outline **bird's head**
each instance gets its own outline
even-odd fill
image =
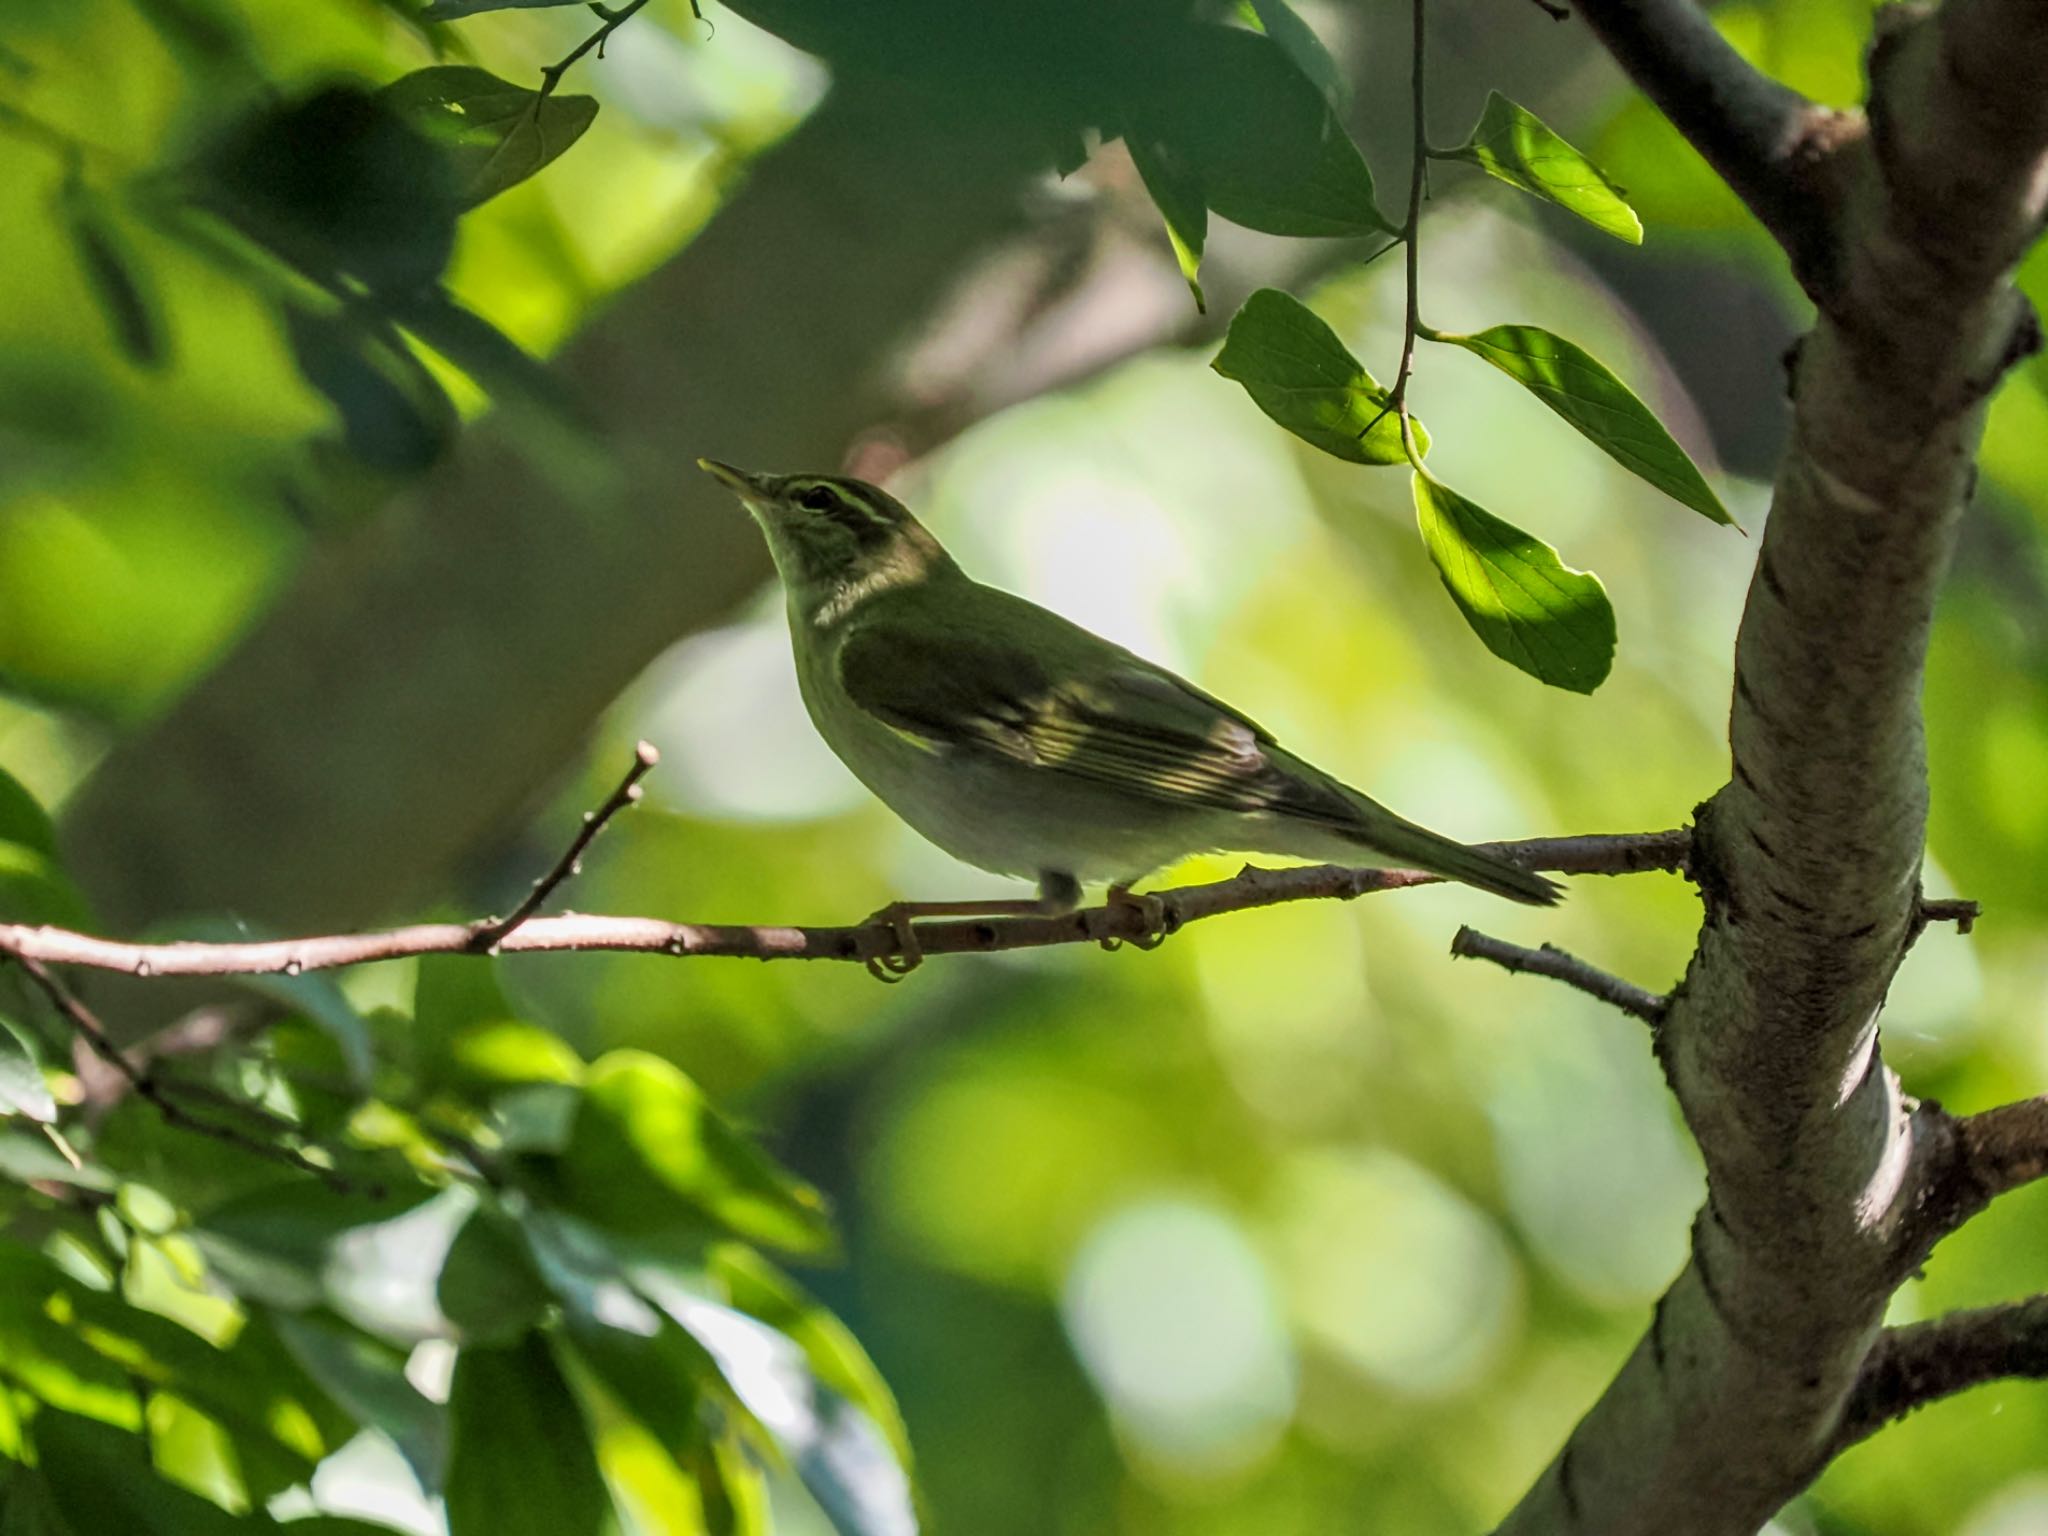
[[[762,528],[791,603],[810,623],[832,624],[873,593],[958,571],[943,548],[902,503],[872,484],[848,477],[800,474],[782,476],[743,470],[714,460],[699,459],[699,467],[736,493]]]

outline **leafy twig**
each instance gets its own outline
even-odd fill
[[[594,48],[602,59],[604,46],[613,33],[647,4],[649,0],[628,0],[627,4],[616,8],[602,3],[591,3],[587,8],[600,18],[602,25],[556,63],[542,69],[543,84],[539,96],[544,99],[553,93],[565,73],[579,60]],[[693,0],[692,11],[701,19]]]
[[[191,1114],[165,1091],[165,1086],[149,1072],[138,1068],[116,1045],[98,1018],[40,959],[0,941],[0,954],[14,961],[91,1050],[122,1076],[136,1094],[152,1105],[167,1124],[230,1144],[254,1155],[312,1174],[339,1192],[355,1192],[355,1184],[331,1168],[315,1162],[290,1145],[258,1139],[229,1126]]]

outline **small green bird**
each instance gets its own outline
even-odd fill
[[[1157,899],[1131,895],[1131,882],[1197,851],[1260,852],[1343,864],[1382,861],[1443,876],[1522,903],[1554,904],[1562,888],[1537,874],[1409,822],[1280,747],[1266,730],[1187,681],[1029,601],[971,579],[899,501],[869,483],[844,477],[760,474],[701,458],[698,466],[736,492],[764,530],[784,588],[801,695],[819,734],[855,775],[910,826],[957,859],[995,873],[1036,878],[1038,900],[898,903],[876,915],[897,933],[899,972],[918,961],[912,917],[1060,913],[1078,905],[1083,883],[1107,882],[1112,903],[1137,904],[1159,918]]]

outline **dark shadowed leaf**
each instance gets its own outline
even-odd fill
[[[1534,326],[1500,325],[1471,335],[1436,333],[1430,339],[1461,347],[1492,364],[1522,385],[1617,462],[1688,507],[1719,523],[1733,525],[1734,521],[1692,461],[1646,405],[1604,365],[1571,342]]]
[[[1348,94],[1340,71],[1317,35],[1286,0],[1246,0],[1246,8],[1262,30],[1277,44],[1295,66],[1322,94],[1333,109],[1342,111]]]
[[[516,1341],[541,1320],[550,1298],[517,1225],[501,1211],[481,1205],[469,1217],[451,1245],[437,1281],[437,1296],[441,1309],[455,1326],[462,1343],[501,1345]]]
[[[1598,577],[1563,566],[1554,549],[1492,514],[1419,470],[1413,476],[1413,493],[1423,538],[1442,581],[1473,630],[1496,655],[1547,684],[1588,694],[1605,679],[1611,666],[1616,636],[1613,611]]]
[[[599,107],[589,96],[542,95],[470,66],[433,66],[402,77],[378,92],[382,103],[441,150],[451,168],[460,207],[471,208],[536,173],[573,145],[593,121]]]
[[[1393,232],[1376,207],[1371,171],[1323,96],[1273,38],[1233,27],[1205,26],[1188,29],[1160,64],[1133,111],[1133,135],[1170,152],[1199,184],[1209,207],[1229,220],[1267,233],[1301,236],[1348,236]]]
[[[436,461],[453,436],[457,421],[454,407],[440,387],[402,344],[373,335],[344,315],[322,314],[290,305],[285,310],[287,334],[299,370],[307,382],[332,403],[340,418],[342,441],[352,455],[370,468],[396,476],[420,473]]]
[[[276,1182],[216,1206],[196,1219],[193,1235],[211,1265],[237,1293],[287,1310],[304,1311],[326,1305],[337,1275],[336,1246],[353,1234],[372,1231],[420,1209],[437,1191],[417,1185],[382,1196],[336,1192],[307,1178]]]
[[[1337,457],[1360,464],[1383,465],[1406,461],[1397,418],[1386,409],[1387,393],[1319,317],[1293,297],[1277,289],[1261,289],[1250,296],[1233,319],[1223,348],[1211,364],[1218,374],[1238,382],[1269,417],[1307,442]],[[1429,437],[1420,423],[1411,420],[1419,451],[1427,453]]]
[[[1619,190],[1591,161],[1525,109],[1496,92],[1490,94],[1481,119],[1467,142],[1438,156],[1472,163],[1496,178],[1565,208],[1605,232],[1634,245],[1642,243],[1642,224]]]
[[[609,1515],[609,1501],[583,1414],[544,1337],[533,1333],[511,1348],[465,1348],[457,1359],[449,1403],[451,1442],[445,1494],[450,1536],[596,1536]]]
[[[56,854],[54,827],[50,817],[33,795],[4,768],[0,768],[0,840],[18,843],[53,858]]]
[[[205,199],[256,240],[323,283],[344,271],[378,291],[406,291],[436,282],[452,253],[455,217],[463,205],[456,167],[423,133],[377,94],[352,85],[330,85],[304,96],[264,106],[243,119],[202,160]]]
[[[1208,213],[1199,179],[1171,147],[1136,130],[1127,137],[1127,147],[1154,204],[1160,210],[1177,263],[1192,292],[1198,312],[1206,313],[1206,303],[1198,276],[1206,239]]]
[[[80,275],[94,297],[121,352],[139,367],[157,369],[169,361],[170,349],[160,302],[99,198],[74,179],[68,181],[58,202],[61,218],[77,258]]]

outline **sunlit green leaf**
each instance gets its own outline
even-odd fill
[[[1598,167],[1528,111],[1496,92],[1490,94],[1480,121],[1467,142],[1438,156],[1472,163],[1497,178],[1565,208],[1605,232],[1635,245],[1642,241],[1642,224],[1619,190]]]
[[[672,1064],[643,1052],[622,1049],[602,1057],[589,1068],[568,1146],[544,1177],[557,1204],[598,1225],[655,1238],[691,1239],[730,1234],[793,1251],[818,1252],[830,1247],[831,1232],[820,1195],[779,1168],[715,1113],[695,1084]]]
[[[83,897],[50,855],[28,844],[0,839],[0,921],[41,924],[73,928],[89,928],[93,925]]]
[[[1387,409],[1387,393],[1322,319],[1293,297],[1275,288],[1252,293],[1233,319],[1224,346],[1211,365],[1221,376],[1238,381],[1266,415],[1309,443],[1337,457],[1360,464],[1383,465],[1406,461],[1397,417]],[[1421,423],[1411,420],[1419,452],[1427,453],[1428,436]]]
[[[391,318],[460,370],[498,402],[528,402],[580,431],[589,428],[588,411],[570,393],[560,377],[482,316],[454,300],[445,290],[435,289],[411,295],[389,297],[384,308]],[[458,961],[475,970],[475,961]]]
[[[470,1026],[448,1044],[447,1063],[452,1076],[465,1083],[494,1086],[516,1083],[549,1083],[573,1085],[582,1081],[585,1065],[565,1040],[538,1025],[509,1019]]]
[[[1497,517],[1419,470],[1413,477],[1413,493],[1424,542],[1444,584],[1472,629],[1493,653],[1545,683],[1588,694],[1605,679],[1611,666],[1616,637],[1613,611],[1598,577],[1563,566],[1554,549]]]
[[[434,66],[403,76],[380,90],[379,99],[440,149],[452,167],[460,207],[471,208],[535,174],[573,145],[594,120],[599,106],[591,96],[543,95],[470,66]]]
[[[1686,506],[1719,523],[1732,525],[1734,521],[1694,464],[1651,411],[1616,375],[1578,346],[1541,328],[1522,325],[1501,325],[1473,334],[1430,333],[1430,339],[1464,348],[1506,373],[1620,464]]]
[[[1273,38],[1229,26],[1197,26],[1177,37],[1175,50],[1161,58],[1134,107],[1132,136],[1172,156],[1200,186],[1209,208],[1237,223],[1275,235],[1350,236],[1393,232],[1376,207],[1372,176],[1362,156],[1318,89]]]
[[[609,1501],[583,1414],[544,1337],[533,1333],[511,1348],[465,1348],[457,1359],[449,1403],[451,1442],[445,1494],[450,1536],[597,1536],[609,1514]]]
[[[39,1052],[32,1036],[8,1019],[0,1016],[0,1116],[18,1115],[46,1124],[55,1123],[57,1107],[43,1074]]]

